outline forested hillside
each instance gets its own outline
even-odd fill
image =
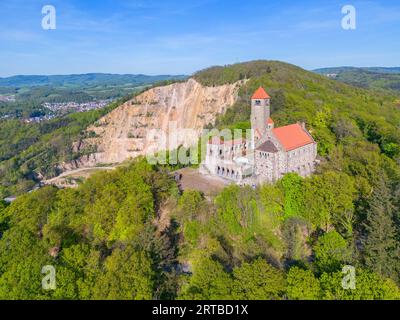
[[[314,72],[325,75],[330,75],[331,78],[348,84],[364,88],[379,89],[400,91],[400,68],[380,68],[378,67],[372,68],[338,67],[340,68],[326,68],[314,70]]]
[[[123,99],[119,99],[105,108],[87,112],[71,114],[64,117],[54,119],[47,122],[37,123],[25,123],[21,120],[0,120],[0,199],[13,194],[18,195],[28,191],[39,182],[42,177],[50,177],[59,174],[58,164],[64,161],[70,161],[81,156],[83,152],[79,153],[73,151],[73,142],[85,137],[85,129],[102,116],[112,110],[131,97],[130,96]],[[93,152],[93,150],[86,150],[85,152]]]
[[[155,76],[139,75],[129,75],[92,73],[90,74],[63,75],[43,76],[16,76],[4,78],[0,78],[0,117],[26,118],[52,113],[49,109],[43,107],[43,103],[84,103],[101,100],[118,99],[156,84],[179,81],[187,78],[183,75],[159,75]],[[10,101],[3,101],[1,96],[10,96],[14,98]]]
[[[213,86],[249,79],[240,90],[238,102],[217,120],[218,127],[249,128],[249,97],[261,84],[272,97],[272,114],[277,126],[304,120],[318,144],[321,163],[316,174],[306,179],[290,173],[273,185],[264,185],[256,188],[229,186],[215,197],[204,197],[201,193],[191,190],[180,192],[166,167],[151,167],[142,158],[113,172],[96,174],[76,189],[59,190],[49,187],[21,196],[9,206],[0,204],[0,298],[51,299],[400,299],[400,158],[400,97],[394,94],[352,87],[280,62],[257,61],[230,66],[209,68],[193,76],[203,84]],[[57,269],[57,287],[55,291],[44,291],[41,287],[41,267],[52,264]],[[342,287],[343,265],[352,265],[356,271],[356,288],[347,290]]]

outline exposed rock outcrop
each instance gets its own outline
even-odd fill
[[[178,134],[176,142],[167,145],[167,149],[171,150],[181,145],[188,147],[197,141],[204,126],[210,123],[214,123],[217,115],[225,112],[237,100],[238,92],[242,82],[214,87],[205,87],[192,78],[185,82],[172,84],[167,86],[153,88],[137,96],[114,110],[102,118],[94,125],[88,128],[89,138],[76,144],[74,148],[78,151],[96,148],[95,152],[72,163],[62,165],[66,170],[84,166],[93,166],[100,163],[107,164],[120,163],[127,159],[148,154],[151,142],[148,137],[149,130],[160,129],[169,134],[170,123],[175,123],[178,130],[186,128],[194,129],[193,133]]]

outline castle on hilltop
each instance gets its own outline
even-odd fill
[[[314,172],[317,159],[317,144],[305,127],[305,124],[297,123],[282,127],[275,128],[274,123],[270,116],[270,96],[261,86],[253,95],[251,99],[251,124],[252,132],[251,139],[240,138],[226,141],[220,137],[213,136],[207,144],[206,157],[200,167],[200,172],[217,176],[242,184],[256,184],[275,181],[283,177],[286,173],[295,172],[302,176],[307,176]]]

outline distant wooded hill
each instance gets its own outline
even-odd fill
[[[321,74],[326,74],[339,73],[351,71],[361,71],[378,73],[395,74],[399,73],[400,75],[400,67],[360,67],[362,68],[346,66],[344,67],[335,67],[321,68],[313,70],[315,72]]]
[[[332,68],[323,68],[314,70],[315,73],[324,75],[328,75],[333,79],[349,84],[365,88],[391,90],[400,91],[400,67],[392,67],[388,68],[382,67],[368,67],[364,68],[348,67],[336,67]]]
[[[115,74],[91,73],[89,74],[61,75],[44,76],[46,75],[21,75],[5,78],[0,78],[0,95],[8,96],[12,96],[14,101],[0,101],[0,117],[6,115],[19,118],[22,117],[28,117],[38,113],[45,114],[50,111],[43,108],[42,103],[63,103],[70,102],[83,103],[96,100],[104,100],[121,98],[144,89],[152,85],[166,83],[173,81],[178,81],[188,78],[184,75],[158,75],[152,76],[140,74],[125,74],[123,75]]]
[[[79,86],[77,87],[85,86],[114,85],[123,85],[130,84],[143,85],[161,81],[181,79],[185,79],[186,75],[158,75],[152,76],[140,74],[115,74],[93,73],[87,74],[57,75],[52,75],[48,76],[44,75],[20,75],[4,78],[0,78],[0,87],[21,87],[44,86],[53,86],[57,87],[62,86]]]

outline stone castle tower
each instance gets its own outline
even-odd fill
[[[221,177],[242,184],[257,184],[276,181],[282,178],[286,173],[296,173],[304,177],[313,173],[318,162],[317,157],[317,144],[305,127],[305,124],[299,123],[290,124],[282,127],[275,127],[274,122],[270,117],[271,98],[261,86],[251,97],[251,119],[252,135],[251,140],[239,139],[226,141],[217,136],[212,137],[208,142],[206,158],[200,167],[201,172]]]
[[[270,117],[270,97],[266,91],[261,87],[252,95],[251,101],[251,126],[253,130],[253,147],[257,146],[258,142],[265,134],[269,124],[268,124]]]

